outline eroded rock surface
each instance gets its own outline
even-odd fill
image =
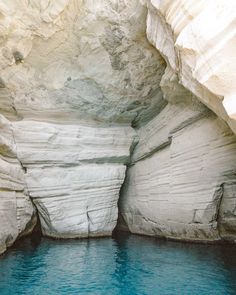
[[[172,69],[178,74],[180,82],[188,89],[192,92],[206,105],[227,122],[234,132],[236,132],[236,102],[235,98],[236,84],[236,74],[235,45],[236,35],[235,28],[236,2],[233,0],[226,1],[222,0],[202,0],[198,1],[190,0],[141,0],[148,7],[147,26],[147,36],[149,40],[158,50]]]
[[[138,116],[139,111],[143,109],[152,113],[161,97],[159,83],[164,70],[165,63],[159,53],[149,43],[146,38],[146,11],[138,0],[126,1],[109,0],[101,1],[63,0],[59,1],[33,1],[27,2],[8,0],[8,5],[0,7],[3,36],[8,42],[3,43],[1,77],[3,85],[11,90],[9,94],[18,116],[41,121],[67,121],[96,120],[108,122],[118,122],[129,123]]]
[[[1,165],[0,176],[0,253],[4,252],[18,237],[30,233],[33,229],[36,223],[35,211],[27,192],[25,189],[25,185],[24,172],[16,154],[16,146],[12,130],[12,126],[10,122],[2,116],[0,116],[0,128],[1,132],[0,141],[0,161]]]
[[[235,1],[211,0],[206,1],[104,0],[93,1],[71,0],[34,0],[30,1],[9,0],[0,2],[0,84],[1,144],[0,155],[2,163],[0,170],[0,242],[1,252],[19,236],[31,231],[35,222],[33,202],[37,208],[44,235],[67,238],[110,235],[116,224],[119,192],[124,182],[127,164],[129,165],[121,202],[122,212],[129,227],[133,232],[188,239],[216,240],[221,238],[234,240],[236,235],[235,206],[235,137],[222,119],[236,132],[234,95],[235,91],[235,34],[234,25]],[[213,111],[217,116],[200,103],[198,99]]]
[[[43,234],[50,236],[67,238],[110,235],[116,225],[118,210],[117,206],[120,188],[124,180],[126,168],[124,164],[129,162],[130,150],[136,134],[131,127],[90,127],[79,125],[63,125],[29,121],[20,121],[13,123],[15,139],[17,146],[18,157],[27,171],[26,180],[28,191],[39,213]]]
[[[134,151],[120,202],[121,214],[127,224],[130,231],[134,233],[154,235],[178,239],[195,240],[204,240],[235,239],[235,223],[236,219],[235,208],[235,191],[236,151],[236,137],[223,120],[220,119],[204,106],[192,95],[180,86],[176,86],[173,74],[172,79],[175,85],[171,86],[171,73],[166,73],[169,79],[163,82],[163,90],[169,102],[162,112],[146,125],[138,129],[139,142]],[[171,93],[174,86],[176,96]]]
[[[159,85],[165,66],[164,58],[147,42],[145,30],[146,11],[138,0],[126,1],[79,1],[75,0],[47,1],[9,1],[0,4],[2,41],[1,46],[0,112],[11,121],[17,148],[17,156],[25,171],[25,181],[22,185],[29,193],[38,211],[44,235],[56,237],[73,237],[110,235],[116,224],[119,191],[124,180],[126,168],[135,137],[135,133],[130,126],[132,122],[137,125],[155,116],[163,106],[162,94]]]

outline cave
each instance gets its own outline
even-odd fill
[[[10,0],[0,5],[1,54],[0,95],[0,254],[8,255],[20,243],[30,239],[40,246],[41,239],[51,247],[51,243],[75,243],[74,239],[86,243],[98,243],[96,238],[113,236],[116,245],[134,243],[133,233],[150,241],[158,241],[160,247],[168,240],[193,243],[235,245],[236,236],[236,107],[234,95],[236,86],[235,37],[234,27],[236,8],[234,2],[219,0],[216,5],[213,1],[159,0],[108,0],[90,1],[74,0],[21,1]],[[123,239],[118,236],[132,235]]]

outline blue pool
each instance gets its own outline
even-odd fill
[[[112,238],[81,240],[72,240],[66,241],[41,238],[28,238],[21,241],[0,258],[0,295],[31,294],[31,295],[72,294],[115,295],[113,294],[130,295],[136,294],[141,295],[164,295],[168,294],[193,295],[211,294],[215,295],[236,294],[236,246],[230,245],[204,245],[170,242],[139,236],[123,234],[119,234]]]

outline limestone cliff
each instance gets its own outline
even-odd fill
[[[147,23],[147,36],[149,41],[155,46],[165,59],[168,64],[178,75],[179,81],[219,116],[228,122],[229,126],[236,132],[236,104],[235,99],[236,83],[236,74],[235,43],[236,33],[235,29],[236,21],[236,2],[233,0],[226,1],[222,0],[201,0],[197,1],[191,0],[141,0],[142,3],[147,6],[148,10]]]
[[[235,177],[236,161],[235,137],[224,123],[196,102],[197,98],[227,122],[231,129],[236,133],[235,115],[236,111],[234,94],[235,90],[235,72],[236,68],[235,57],[235,26],[236,6],[234,1],[218,1],[152,0],[141,1],[148,8],[147,23],[147,38],[158,50],[164,58],[167,64],[166,72],[161,82],[164,97],[169,103],[156,118],[138,130],[140,140],[134,152],[120,203],[121,213],[132,232],[182,239],[201,240],[235,239],[236,225]],[[196,97],[179,86],[178,82],[191,91]]]
[[[31,232],[35,224],[35,207],[38,212],[43,234],[48,236],[67,238],[110,235],[117,223],[118,209],[117,204],[122,186],[121,212],[131,232],[187,239],[216,240],[224,238],[234,240],[236,236],[236,198],[235,194],[236,178],[236,138],[232,131],[236,132],[234,92],[234,28],[235,4],[231,1],[215,1],[149,0],[87,0],[32,0],[28,1],[9,0],[0,2],[1,59],[0,64],[1,164],[0,171],[0,248],[1,253],[21,235]]]
[[[135,233],[153,235],[178,239],[210,241],[223,239],[234,240],[236,233],[236,200],[235,196],[236,188],[236,137],[223,120],[219,118],[203,105],[192,95],[181,86],[176,87],[174,77],[169,71],[162,82],[165,98],[170,101],[165,108],[152,120],[137,130],[139,137],[139,142],[134,151],[127,175],[120,202],[121,213],[131,232]],[[173,87],[175,89],[174,96],[172,91]],[[170,83],[171,79],[174,86]]]
[[[135,132],[131,127],[131,123],[138,125],[154,116],[164,104],[159,84],[166,64],[161,56],[147,41],[145,32],[146,12],[143,6],[136,0],[128,1],[94,1],[70,0],[53,1],[49,0],[31,1],[21,1],[9,0],[0,3],[1,53],[0,113],[9,120],[16,148],[15,155],[22,173],[22,181],[20,190],[27,192],[38,211],[43,234],[55,237],[82,237],[110,235],[116,224],[118,213],[117,203],[120,189],[125,177],[126,165],[129,161],[130,150],[135,142]],[[0,221],[0,230],[10,235],[12,231],[2,219],[8,214],[8,222],[17,217],[5,201],[1,209],[4,214]],[[12,171],[6,171],[7,175],[13,179]],[[20,195],[15,198],[20,201]],[[13,242],[17,237],[15,233]],[[17,192],[18,188],[12,187]]]
[[[10,247],[17,237],[30,233],[35,225],[36,221],[35,211],[25,186],[24,172],[20,162],[17,158],[17,148],[15,142],[12,125],[10,122],[1,115],[0,120],[1,135],[0,138],[0,150],[1,154],[0,159],[1,166],[0,175],[0,253],[4,252],[9,245]]]

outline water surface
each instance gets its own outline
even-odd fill
[[[36,239],[28,238],[21,241],[0,258],[0,295],[30,294],[32,295],[69,294],[118,295],[171,295],[176,294],[185,295],[199,295],[210,294],[215,295],[236,294],[236,247],[232,245],[199,245],[164,241],[152,238],[124,234],[120,234],[112,238],[81,240],[73,240],[65,241],[42,238]]]

